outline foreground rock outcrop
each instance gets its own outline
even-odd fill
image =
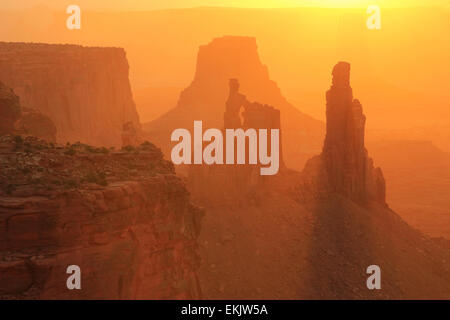
[[[85,47],[74,45],[62,45],[27,43],[8,43],[0,42],[0,80],[7,86],[13,89],[20,98],[22,105],[40,112],[51,119],[57,128],[57,141],[61,143],[81,141],[81,142],[99,146],[121,146],[122,125],[128,122],[132,122],[136,128],[140,128],[139,119],[132,96],[128,75],[129,68],[124,49],[118,48]]]
[[[161,151],[149,143],[119,151],[92,147],[78,143],[73,145],[59,146],[31,137],[5,135],[0,138],[0,298],[55,299],[192,299],[201,297],[196,273],[199,263],[199,258],[196,240],[199,234],[202,211],[189,203],[189,195],[182,181],[175,176],[172,164],[162,158]],[[81,268],[81,290],[68,290],[66,286],[66,268],[74,264]]]

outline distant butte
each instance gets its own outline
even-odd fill
[[[268,67],[263,64],[259,57],[256,39],[251,37],[231,36],[226,36],[213,39],[210,43],[200,46],[198,53],[195,75],[191,84],[181,93],[177,106],[159,118],[149,123],[143,125],[143,129],[149,133],[148,138],[160,146],[165,154],[170,156],[170,134],[174,129],[190,127],[194,120],[202,120],[205,128],[221,128],[223,124],[223,116],[225,109],[224,101],[226,101],[229,93],[229,79],[238,79],[241,91],[245,93],[248,100],[270,105],[280,110],[281,116],[281,126],[283,130],[283,140],[284,160],[287,167],[294,168],[301,170],[308,158],[320,152],[325,131],[323,123],[303,113],[285,99],[276,83],[269,76]]]

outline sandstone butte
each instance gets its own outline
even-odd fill
[[[78,141],[97,146],[120,146],[122,142],[121,137],[123,123],[132,122],[136,128],[140,129],[139,118],[133,99],[128,76],[129,72],[129,67],[124,48],[116,48],[86,47],[75,45],[64,45],[29,43],[12,43],[0,42],[0,81],[13,90],[20,98],[22,106],[38,111],[52,120],[57,130],[57,142],[64,144],[68,142],[74,143]]]
[[[232,36],[226,36],[213,39],[210,43],[200,46],[197,57],[195,74],[190,85],[181,92],[177,105],[165,114],[151,122],[143,124],[142,129],[148,133],[149,139],[161,148],[166,156],[170,158],[170,136],[174,129],[181,128],[190,128],[194,120],[202,120],[204,128],[222,128],[225,108],[224,102],[229,97],[228,86],[230,79],[237,79],[240,85],[240,90],[245,94],[248,101],[254,101],[273,106],[281,112],[281,126],[283,130],[283,145],[284,161],[288,167],[301,170],[308,159],[319,152],[322,145],[325,130],[323,122],[317,120],[302,112],[286,100],[276,82],[271,79],[269,75],[268,67],[262,63],[258,53],[258,49],[256,39],[252,37]]]

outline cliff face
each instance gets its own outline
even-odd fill
[[[161,117],[145,125],[144,129],[150,133],[152,138],[163,150],[166,154],[170,154],[170,133],[177,128],[191,128],[194,120],[203,120],[203,128],[223,128],[224,103],[229,95],[228,84],[230,79],[238,79],[241,89],[245,94],[248,100],[274,106],[281,111],[281,126],[283,130],[283,150],[285,150],[284,159],[288,167],[301,169],[306,161],[313,155],[319,152],[323,140],[324,130],[323,123],[304,114],[285,99],[276,83],[270,79],[267,66],[263,65],[259,57],[255,38],[234,36],[227,36],[220,38],[216,38],[208,44],[199,48],[195,75],[191,84],[181,93],[177,106]]]
[[[139,128],[139,118],[132,97],[128,76],[129,68],[124,49],[115,48],[105,48],[85,47],[73,45],[56,45],[24,43],[0,43],[0,80],[13,89],[20,98],[23,106],[37,110],[47,116],[54,122],[58,133],[57,140],[62,143],[79,141],[93,145],[120,146],[122,127],[124,123],[131,121],[135,126]]]
[[[190,204],[188,194],[183,183],[175,176],[171,163],[163,160],[161,152],[149,143],[145,143],[130,152],[110,152],[80,144],[63,147],[57,147],[31,137],[21,140],[8,135],[0,137],[0,158],[1,162],[0,181],[0,298],[74,299],[192,299],[201,297],[196,272],[199,265],[196,239],[199,233],[199,225],[202,211]],[[66,286],[66,268],[71,265],[78,265],[81,269],[81,290],[68,290]]]
[[[332,70],[332,86],[326,93],[327,105],[326,111],[327,121],[327,130],[323,150],[321,156],[314,158],[307,164],[305,172],[319,170],[317,181],[328,193],[333,192],[341,194],[358,203],[364,203],[371,199],[385,204],[385,182],[380,168],[374,168],[372,159],[368,155],[364,140],[366,119],[359,101],[353,98],[352,88],[350,86],[350,64],[340,61]]]

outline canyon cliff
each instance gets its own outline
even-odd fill
[[[202,297],[196,276],[200,261],[196,240],[200,231],[200,220],[203,214],[202,210],[192,205],[184,184],[174,173],[173,164],[164,160],[160,150],[148,142],[119,151],[93,147],[79,143],[64,146],[52,144],[34,137],[3,135],[0,140],[0,298],[7,299],[196,299]],[[71,264],[81,267],[81,290],[68,290],[66,286],[67,275],[66,270]]]
[[[155,143],[160,146],[166,155],[170,155],[170,135],[173,130],[179,128],[191,128],[194,120],[203,120],[203,128],[223,128],[224,103],[228,96],[228,85],[229,79],[238,79],[241,90],[246,96],[248,100],[274,106],[281,111],[281,125],[283,129],[283,141],[284,159],[286,166],[301,169],[306,161],[313,155],[319,153],[324,134],[324,124],[303,113],[287,101],[283,96],[280,89],[274,81],[270,79],[267,66],[263,65],[258,54],[256,39],[251,37],[231,36],[226,36],[214,39],[210,43],[199,48],[195,74],[192,82],[180,95],[177,106],[159,118],[143,126]]]
[[[81,142],[99,146],[120,146],[122,129],[123,125],[128,122],[132,122],[136,128],[140,128],[138,115],[134,104],[128,76],[129,68],[124,49],[118,48],[85,47],[74,45],[62,45],[27,43],[8,43],[0,42],[0,80],[7,86],[13,89],[20,98],[23,107],[35,109],[52,120],[57,130],[57,141],[61,143],[81,141]]]

